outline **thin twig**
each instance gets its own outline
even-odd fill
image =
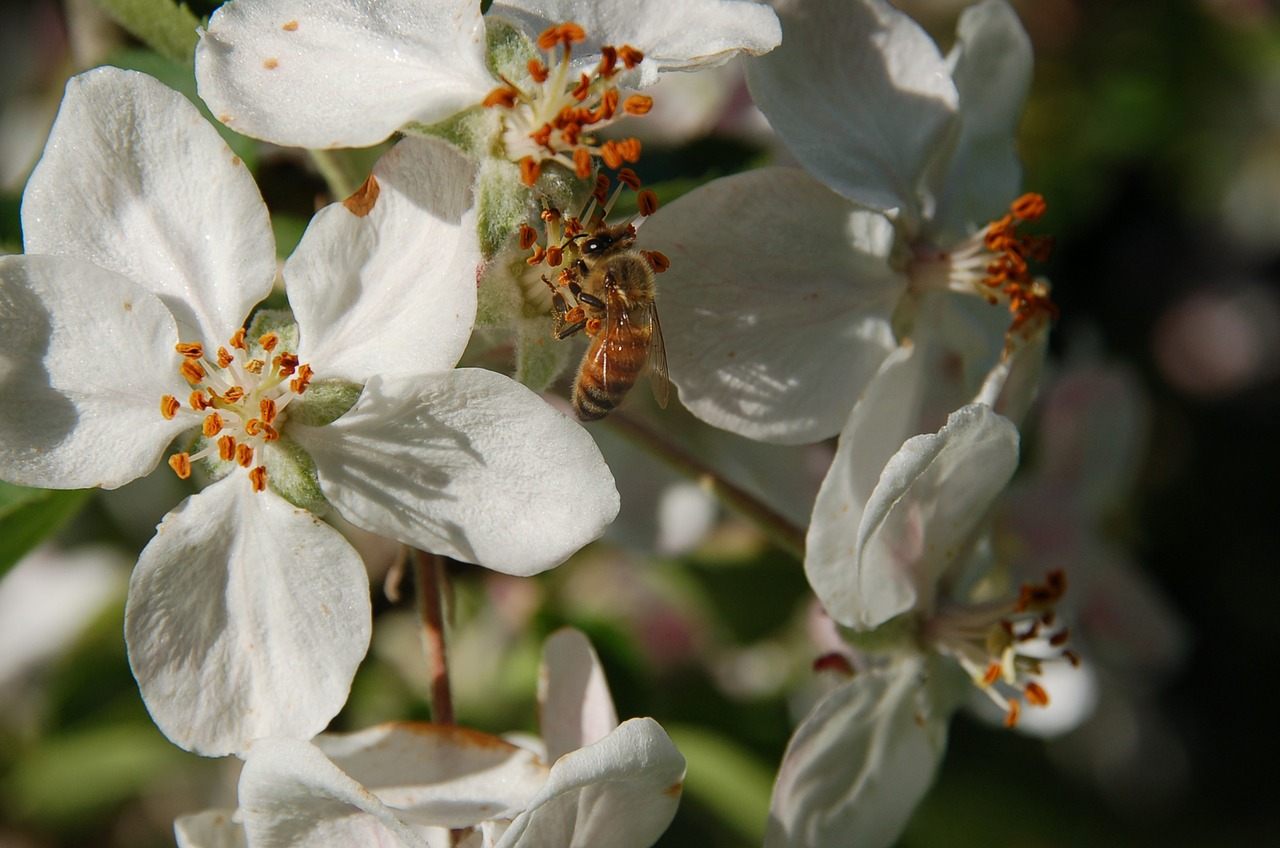
[[[454,715],[446,651],[443,596],[446,578],[444,557],[415,550],[414,556],[419,613],[423,626],[423,632],[429,670],[433,722],[442,725],[454,725]]]
[[[773,542],[799,560],[804,558],[805,532],[776,510],[751,493],[720,476],[698,458],[664,438],[651,428],[625,413],[614,413],[606,419],[620,433],[660,458],[674,469],[688,476],[711,491],[721,502],[753,522],[765,532]]]

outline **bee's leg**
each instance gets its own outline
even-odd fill
[[[570,289],[579,303],[584,304],[593,309],[602,311],[606,309],[606,304],[602,300],[595,296],[585,292],[575,283],[570,283]]]
[[[555,336],[558,340],[562,340],[582,330],[588,323],[588,319],[584,316],[582,319],[571,324],[557,326],[555,330]]]

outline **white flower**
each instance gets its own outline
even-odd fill
[[[988,0],[964,12],[951,55],[944,58],[922,29],[883,0],[796,0],[778,5],[786,39],[778,50],[747,63],[748,82],[761,109],[806,170],[768,168],[715,181],[658,210],[641,229],[645,247],[659,250],[671,260],[661,289],[670,371],[685,406],[707,422],[755,439],[785,443],[811,442],[839,433],[855,404],[901,344],[932,345],[932,362],[921,353],[911,367],[926,367],[919,403],[941,411],[895,435],[889,454],[909,435],[936,430],[947,413],[973,398],[1005,350],[1036,336],[1052,311],[1044,285],[1031,278],[1023,259],[1044,250],[1044,243],[1017,233],[1019,221],[1037,218],[1041,204],[1025,198],[1005,217],[1017,196],[1020,170],[1013,151],[1013,133],[1028,84],[1031,60],[1029,39],[1003,0]]]
[[[686,763],[665,733],[653,719],[633,719],[619,725],[595,652],[581,633],[564,629],[548,638],[540,677],[539,698],[544,754],[477,732],[455,727],[406,723],[381,725],[348,735],[324,735],[310,743],[280,739],[258,740],[249,751],[239,786],[239,812],[211,811],[179,819],[175,827],[181,848],[210,848],[233,845],[264,846],[458,846],[462,848],[547,848],[572,845],[607,845],[622,848],[648,848],[666,829],[679,801]],[[459,841],[451,841],[450,829],[466,831]]]
[[[529,154],[557,158],[581,148],[576,139],[548,138],[534,145],[528,137],[567,107],[599,108],[614,65],[630,69],[642,53],[632,84],[647,85],[663,70],[692,70],[721,64],[740,52],[759,54],[775,47],[781,37],[777,19],[767,7],[747,0],[557,0],[497,2],[482,17],[480,0],[393,0],[372,5],[344,0],[232,0],[214,12],[196,50],[196,72],[200,94],[218,118],[240,132],[284,145],[317,148],[369,146],[399,130],[433,124],[484,102],[498,88],[523,92],[519,105],[508,101],[508,158],[516,161]],[[543,35],[542,49],[566,48],[540,74],[529,71],[523,48],[518,63],[510,64],[511,44],[491,44],[497,19],[517,29],[527,46]],[[599,129],[619,106],[616,95],[607,117],[571,123]],[[591,92],[568,96],[585,77]],[[581,38],[566,39],[565,23],[575,25]]]
[[[267,212],[247,170],[187,100],[144,75],[104,67],[72,79],[43,158],[27,186],[22,209],[26,255],[0,258],[0,374],[7,399],[0,411],[0,477],[15,483],[54,488],[117,487],[153,470],[171,441],[194,428],[202,434],[194,452],[180,451],[169,462],[181,476],[204,464],[216,481],[169,513],[140,557],[131,582],[126,624],[131,663],[153,718],[176,744],[210,755],[239,751],[261,736],[313,737],[340,708],[371,634],[367,576],[354,548],[308,510],[334,506],[352,523],[410,545],[520,575],[552,567],[602,531],[618,509],[612,478],[587,434],[530,392],[499,374],[454,368],[472,329],[478,262],[469,163],[437,141],[399,144],[378,164],[364,194],[320,211],[284,270],[297,325],[270,314],[248,338],[242,322],[272,287],[277,265]]]
[[[931,782],[944,748],[948,718],[966,699],[965,677],[1006,712],[1006,723],[1015,724],[1025,702],[1040,707],[1048,699],[1037,678],[1047,665],[1075,659],[1064,647],[1065,633],[1055,623],[1051,612],[1064,587],[1059,572],[1043,584],[1008,593],[993,580],[988,515],[1012,475],[1019,457],[1016,427],[982,403],[955,411],[940,432],[911,437],[889,461],[864,506],[853,498],[827,516],[816,513],[809,537],[806,572],[828,615],[848,632],[857,660],[844,663],[845,670],[864,668],[825,697],[799,725],[788,747],[774,792],[767,846],[885,846],[893,844]]]

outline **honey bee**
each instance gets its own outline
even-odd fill
[[[645,254],[634,248],[635,228],[629,223],[597,227],[593,232],[575,237],[584,239],[566,285],[577,304],[571,308],[562,292],[553,285],[553,314],[556,338],[564,339],[584,329],[591,341],[578,370],[572,394],[572,405],[579,420],[600,420],[618,407],[647,364],[654,396],[661,407],[666,407],[670,389],[665,349],[655,303],[655,269]]]

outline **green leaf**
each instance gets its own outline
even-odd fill
[[[0,577],[28,552],[59,529],[78,512],[94,490],[50,490],[26,488],[0,482]]]
[[[4,784],[5,794],[13,810],[20,816],[49,824],[63,824],[67,818],[82,817],[98,812],[104,807],[135,796],[161,773],[177,764],[183,755],[151,727],[140,725],[107,727],[63,735],[37,745],[16,761]]]
[[[196,30],[201,23],[185,4],[179,4],[166,0],[94,0],[96,5],[131,34],[166,58],[191,66],[194,60],[194,51],[198,38]]]
[[[690,725],[665,725],[666,730],[689,764],[683,790],[687,798],[709,810],[726,826],[752,844],[760,844],[764,837],[774,777],[774,766],[763,764],[756,755],[729,738],[706,728]]]

